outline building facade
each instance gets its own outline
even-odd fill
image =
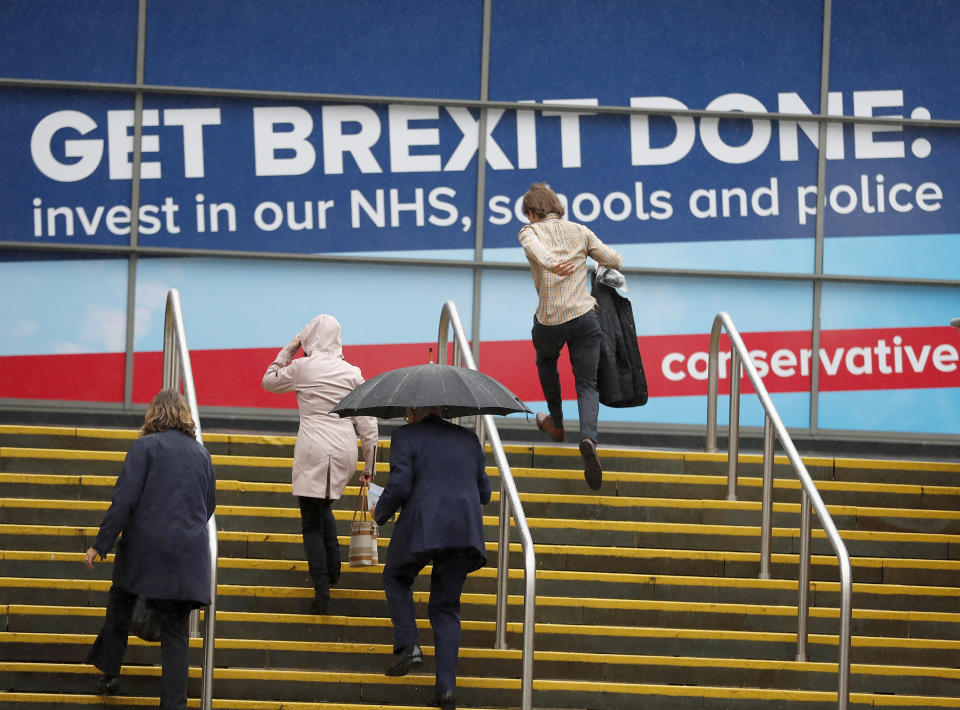
[[[3,0],[0,20],[0,407],[84,406],[124,411],[148,402],[159,382],[164,299],[170,287],[180,291],[201,408],[268,415],[295,407],[295,400],[262,391],[259,377],[278,349],[317,313],[331,313],[342,322],[345,355],[369,377],[389,368],[426,361],[444,301],[457,303],[481,366],[535,408],[542,404],[529,334],[537,298],[516,235],[524,223],[518,202],[531,182],[546,181],[564,198],[569,216],[621,252],[651,395],[646,407],[601,410],[601,423],[669,426],[704,423],[708,335],[719,310],[732,316],[785,422],[793,430],[952,435],[960,431],[960,333],[949,321],[960,314],[960,81],[960,5],[954,0],[691,0],[679,4],[644,0],[464,0],[460,2],[102,0],[81,6],[57,0]],[[760,426],[760,406],[745,397],[741,422]],[[571,418],[577,417],[572,378],[563,381]]]

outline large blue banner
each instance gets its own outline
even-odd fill
[[[689,266],[682,244],[697,243],[714,267],[776,269],[765,248],[737,247],[731,260],[726,242],[811,240],[815,222],[818,125],[810,121],[597,114],[592,106],[811,114],[818,111],[822,22],[820,3],[805,0],[663,5],[627,2],[614,14],[580,3],[494,4],[489,95],[495,100],[529,102],[530,108],[487,111],[485,246],[492,258],[516,258],[516,233],[523,222],[516,203],[530,182],[546,179],[564,196],[570,218],[588,224],[608,242],[623,245],[634,263],[647,264],[657,243],[680,244],[673,266]],[[297,253],[420,252],[473,256],[479,112],[472,108],[178,96],[147,94],[143,104],[141,243],[159,246]],[[427,3],[411,8],[378,5],[380,20],[372,28],[346,3],[321,16],[302,3],[281,14],[259,2],[225,20],[213,3],[183,8],[191,23],[164,6],[151,5],[147,79],[152,83],[478,98],[479,2],[452,13]],[[128,241],[133,122],[130,95],[4,91],[0,98],[5,160],[0,172],[3,197],[0,228],[8,239],[115,245]],[[951,235],[960,218],[955,171],[960,148],[955,132],[837,123],[826,130],[828,235]],[[933,23],[943,28],[942,2],[913,6],[910,21],[881,36],[850,31],[874,17],[859,4],[840,3],[836,12],[829,113],[866,116],[944,116],[956,105],[945,52],[895,57],[898,72],[879,71],[890,46],[929,44],[917,34]],[[0,48],[0,73],[24,71],[16,43]],[[809,247],[801,247],[795,271],[812,271]],[[582,113],[550,109],[555,103],[582,105]],[[881,57],[878,64],[851,61],[873,52]],[[536,42],[529,38],[530,17],[537,17]],[[429,30],[444,19],[452,32]]]

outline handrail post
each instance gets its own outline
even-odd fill
[[[494,647],[498,649],[508,649],[507,638],[508,612],[509,574],[501,574],[499,570],[509,570],[509,552],[510,538],[509,534],[510,512],[510,505],[509,496],[505,495],[501,485],[498,542],[498,562],[496,612],[495,641]]]
[[[705,452],[710,453],[718,452],[717,443],[717,418],[719,342],[722,324],[719,314],[715,319],[712,328],[709,348],[708,369],[707,417],[706,428],[706,439]]]
[[[167,295],[164,323],[162,389],[182,390],[195,424],[194,436],[202,446],[203,440],[187,341],[178,291],[172,288]],[[211,601],[204,614],[203,645],[201,700],[201,710],[210,710],[212,706],[212,692],[214,660],[218,546],[215,514],[210,516],[207,525],[210,560],[210,593]],[[195,610],[190,615],[189,632],[192,637],[200,636],[199,623],[199,612]]]
[[[728,461],[728,486],[727,501],[737,501],[736,491],[739,455],[739,426],[740,404],[740,363],[741,359],[739,353],[732,348],[730,363],[730,383]]]
[[[717,367],[720,331],[725,328],[731,342],[731,400],[735,393],[739,400],[739,383],[734,382],[734,372],[739,373],[739,364],[734,361],[739,357],[766,415],[764,427],[764,499],[769,496],[770,523],[762,522],[762,529],[772,529],[772,496],[773,436],[777,437],[802,487],[800,556],[798,614],[798,661],[806,658],[807,629],[809,613],[810,557],[810,508],[815,512],[837,557],[840,571],[841,597],[838,667],[838,710],[847,710],[849,698],[850,660],[852,608],[852,570],[848,552],[814,482],[795,447],[752,360],[744,343],[728,314],[721,310],[714,319],[711,335],[708,375],[708,394],[706,452],[716,452],[716,402],[719,376]],[[738,448],[738,408],[735,416],[731,401],[731,427],[730,446],[731,452]],[[765,546],[761,532],[761,545]],[[730,464],[736,460],[731,455]],[[762,573],[764,565],[763,558],[761,562]],[[954,325],[960,326],[959,318]],[[731,475],[731,484],[736,481]]]
[[[438,334],[437,349],[437,362],[441,364],[447,364],[447,359],[449,336],[449,330],[451,322],[451,316],[456,313],[456,306],[451,302],[446,302],[441,311]]]
[[[838,710],[847,710],[849,698],[850,678],[851,624],[852,614],[852,571],[847,551],[843,548],[840,569],[841,593],[841,627],[839,637],[838,670]],[[841,551],[838,551],[838,557],[841,557]]]
[[[512,515],[520,537],[524,561],[525,588],[521,664],[521,710],[532,710],[536,588],[536,566],[533,542],[512,473],[492,415],[477,416],[477,432],[482,444],[484,435],[489,441],[492,453],[500,474],[500,512],[498,542],[497,590],[495,649],[507,648],[507,641],[510,527],[509,522]],[[446,301],[441,311],[437,345],[438,362],[446,363],[450,327],[454,330],[454,364],[477,370],[455,303]]]
[[[804,490],[801,495],[799,568],[798,601],[797,655],[795,659],[799,662],[806,661],[807,656],[806,652],[808,631],[809,601],[811,531],[810,499]]]
[[[773,479],[774,457],[774,443],[773,424],[769,415],[765,415],[764,424],[762,506],[761,513],[761,562],[759,579],[770,579],[771,542],[772,532]]]

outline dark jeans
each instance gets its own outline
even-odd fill
[[[599,396],[597,386],[597,375],[602,335],[598,315],[592,310],[583,315],[561,324],[550,326],[539,323],[535,317],[531,335],[536,354],[538,374],[551,419],[555,425],[562,426],[563,421],[561,389],[557,362],[563,346],[567,345],[575,382],[579,414],[580,439],[588,438],[597,443],[597,422],[599,406]]]
[[[331,580],[335,582],[339,578],[340,564],[340,552],[335,519],[331,507],[333,501],[329,499],[298,496],[302,526],[302,538],[308,565],[308,569],[317,596],[328,596]]]
[[[193,606],[191,602],[175,600],[152,600],[152,604],[160,611],[162,621],[160,637],[162,670],[160,708],[164,710],[184,710],[187,706],[189,659],[189,614]],[[137,596],[113,584],[109,592],[105,622],[87,657],[87,661],[109,676],[119,676],[128,640],[128,632]]]
[[[383,572],[384,586],[394,630],[394,653],[398,652],[401,648],[418,643],[415,606],[411,587],[417,575],[427,563],[433,561],[428,609],[428,614],[434,635],[437,693],[456,689],[456,668],[461,636],[460,613],[460,598],[468,572],[476,567],[477,551],[454,549],[438,550],[431,555],[403,565],[390,565],[389,558]]]

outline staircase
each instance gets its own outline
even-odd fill
[[[701,453],[600,449],[606,472],[599,495],[585,487],[575,446],[506,445],[536,547],[538,571],[534,706],[538,708],[629,710],[636,708],[836,708],[839,586],[835,557],[815,520],[807,661],[797,662],[796,649],[800,487],[785,460],[777,460],[771,579],[759,579],[761,457],[740,455],[739,502],[726,501],[726,456]],[[289,485],[293,437],[204,433],[218,473],[219,578],[213,696],[215,708],[342,708],[362,710],[427,706],[433,697],[432,641],[425,610],[427,573],[417,583],[426,672],[399,678],[386,678],[393,641],[378,568],[345,568],[325,617],[305,614],[312,594],[299,534],[299,515]],[[127,708],[156,705],[159,692],[159,647],[132,637],[121,678],[121,695],[104,699],[91,693],[98,671],[82,662],[103,620],[112,557],[89,572],[80,562],[106,510],[116,475],[135,431],[3,425],[0,429],[0,707],[14,710],[100,706]],[[805,458],[852,557],[854,585],[850,707],[960,708],[960,464],[836,458]],[[497,493],[485,511],[490,565],[469,577],[464,593],[458,708],[515,708],[520,706],[520,651],[523,581],[519,543],[511,545],[509,650],[494,649]],[[351,485],[335,508],[344,546],[357,488]],[[191,706],[200,695],[200,639],[192,641]],[[387,479],[389,442],[383,441],[377,481]],[[393,525],[381,529],[381,561]],[[488,469],[496,492],[497,469]]]

